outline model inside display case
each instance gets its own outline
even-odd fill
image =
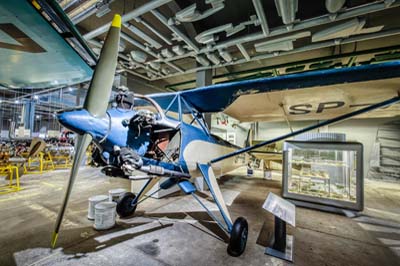
[[[283,196],[292,199],[303,202],[313,203],[313,207],[327,209],[322,206],[329,206],[357,210],[362,210],[363,204],[363,200],[362,196],[363,186],[362,175],[363,165],[362,144],[353,142],[323,142],[301,141],[287,141],[284,145],[284,176],[283,181],[284,187]]]

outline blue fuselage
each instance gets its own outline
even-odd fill
[[[107,111],[107,115],[100,118],[92,116],[89,112],[84,109],[77,109],[63,112],[58,114],[58,118],[60,123],[67,128],[79,134],[88,133],[92,135],[93,139],[102,150],[102,156],[111,164],[116,164],[116,159],[113,154],[114,146],[125,147],[129,147],[142,157],[144,165],[160,165],[167,169],[179,171],[184,170],[187,174],[188,170],[187,165],[182,155],[185,149],[189,143],[195,140],[199,140],[210,143],[227,146],[228,144],[207,133],[202,129],[186,123],[181,122],[179,128],[181,137],[180,140],[180,152],[178,160],[174,163],[164,162],[144,157],[151,143],[151,132],[145,130],[139,133],[134,129],[129,126],[129,120],[138,112],[134,110],[128,110],[117,108],[112,108]]]

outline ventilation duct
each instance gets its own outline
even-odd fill
[[[195,3],[183,9],[176,13],[175,18],[173,18],[169,19],[168,24],[171,25],[175,24],[179,24],[182,22],[192,22],[201,20],[210,16],[221,10],[225,7],[224,3],[224,0],[205,0],[205,4],[211,4],[212,7],[206,10],[202,13],[198,10],[197,9],[197,4]]]
[[[275,0],[275,3],[277,10],[279,16],[282,17],[283,23],[286,25],[291,24],[295,21],[295,17],[296,13],[298,10],[298,1],[296,0]]]
[[[195,37],[196,41],[199,43],[206,44],[212,42],[214,42],[218,40],[218,38],[215,34],[223,32],[232,28],[233,27],[232,23],[228,23],[230,24],[227,24],[212,28],[202,32]]]
[[[174,56],[174,55],[171,51],[167,49],[163,49],[161,52],[161,55],[165,58],[170,58]]]
[[[228,52],[224,50],[220,50],[219,53],[222,58],[227,62],[230,63],[228,62],[232,62],[233,59],[232,58],[231,54]]]
[[[200,55],[196,56],[196,61],[202,65],[206,67],[210,65],[210,63],[203,55]]]
[[[346,0],[326,0],[325,2],[325,6],[328,12],[333,14],[338,12],[343,6],[345,4]]]
[[[153,61],[149,63],[150,67],[151,67],[156,70],[160,70],[161,66],[161,64],[159,62]]]
[[[162,69],[161,67],[161,72],[165,75],[171,74],[170,73],[170,69],[165,67],[163,67]]]
[[[144,63],[146,61],[147,57],[147,55],[143,52],[136,50],[132,50],[130,53],[132,60],[133,60],[139,63]]]
[[[214,53],[209,53],[205,55],[207,56],[207,57],[214,65],[218,65],[220,64],[220,60],[218,56]]]
[[[186,53],[185,49],[181,46],[179,45],[175,45],[177,46],[172,47],[173,52],[178,55],[179,55],[179,56],[184,54]]]

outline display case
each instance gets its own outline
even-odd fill
[[[328,210],[348,209],[360,211],[363,209],[363,148],[361,143],[353,142],[325,142],[303,141],[285,141],[283,149],[283,197],[294,200],[296,204],[330,211]]]

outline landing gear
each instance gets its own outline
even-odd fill
[[[242,217],[238,217],[235,221],[232,227],[231,233],[230,234],[230,238],[227,250],[228,254],[232,256],[237,257],[241,255],[244,252],[246,245],[248,234],[248,224],[246,219]]]
[[[137,206],[136,203],[135,198],[136,198],[135,194],[134,194],[130,192],[126,192],[120,197],[117,203],[116,211],[120,217],[124,217],[131,216],[135,211]]]

